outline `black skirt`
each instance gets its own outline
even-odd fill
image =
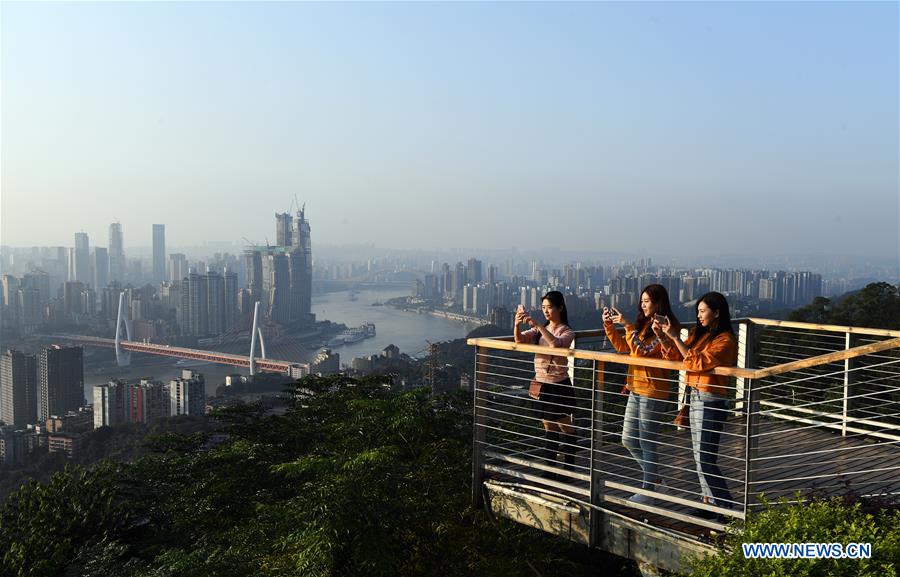
[[[555,421],[573,414],[575,407],[575,397],[574,388],[570,379],[566,378],[562,381],[555,383],[542,383],[538,399],[532,399],[532,408],[535,416],[546,421]]]

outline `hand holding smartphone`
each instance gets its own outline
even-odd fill
[[[610,322],[616,322],[616,319],[620,317],[621,313],[613,307],[605,307],[603,316],[605,321],[607,320]]]
[[[527,323],[527,314],[524,305],[520,304],[516,309],[515,320],[516,324],[522,324]]]

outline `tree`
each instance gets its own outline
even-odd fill
[[[795,310],[789,314],[788,321],[811,323],[816,324],[831,324],[833,312],[831,309],[831,303],[830,299],[819,296],[814,299],[810,304]]]
[[[760,577],[778,575],[789,575],[803,577],[896,577],[900,558],[900,509],[867,508],[865,503],[833,498],[788,506],[784,503],[764,503],[764,509],[747,517],[742,532],[732,531],[725,536],[723,553],[692,560],[693,577],[717,577],[723,575],[734,577]],[[746,559],[742,547],[743,543],[867,543],[872,545],[872,559]]]
[[[397,394],[390,392],[390,377],[353,378],[338,376],[305,378],[291,391],[293,400],[286,414],[271,414],[256,406],[240,406],[222,410],[214,416],[231,439],[209,449],[201,435],[186,436],[169,433],[152,439],[152,453],[130,463],[104,463],[92,468],[69,467],[45,484],[30,483],[0,507],[0,575],[21,577],[42,575],[193,576],[318,576],[528,574],[532,563],[545,575],[588,575],[604,565],[611,574],[633,573],[633,564],[503,520],[494,526],[486,514],[470,506],[471,405],[468,397],[456,395],[433,397],[425,389]]]
[[[885,282],[870,283],[860,291],[845,297],[835,309],[831,317],[831,323],[836,324],[875,328],[895,329],[900,326],[900,293],[898,287]]]

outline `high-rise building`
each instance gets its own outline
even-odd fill
[[[297,212],[293,223],[294,229],[292,239],[291,277],[291,291],[293,296],[292,301],[294,305],[291,312],[292,320],[303,320],[312,321],[311,311],[312,277],[311,230],[308,221],[305,216],[305,204]]]
[[[8,274],[4,274],[0,279],[2,289],[2,293],[0,293],[0,297],[2,297],[2,305],[10,305],[13,301],[14,303],[15,295],[20,285],[18,277]]]
[[[129,422],[139,422],[146,423],[169,416],[170,403],[168,387],[161,382],[142,378],[139,383],[131,383],[126,387],[128,392],[127,397],[126,417]]]
[[[20,467],[26,464],[27,459],[28,449],[26,442],[27,432],[12,426],[0,426],[0,467]]]
[[[66,274],[65,279],[66,281],[75,282],[77,274],[76,269],[76,262],[75,247],[70,247],[66,249],[67,258],[66,256]]]
[[[94,428],[132,422],[146,423],[169,416],[170,404],[169,387],[161,382],[143,378],[139,382],[129,383],[124,380],[112,379],[107,384],[93,386],[93,406]]]
[[[450,292],[454,299],[461,300],[463,288],[467,283],[466,268],[460,261],[452,271]]]
[[[36,333],[43,320],[43,306],[39,289],[35,288],[20,288],[18,292],[18,304],[19,308],[17,316],[19,334],[24,336]]]
[[[249,247],[244,252],[246,279],[246,286],[249,293],[251,302],[261,301],[262,295],[262,282],[263,278],[262,267],[262,252],[259,247]]]
[[[271,321],[282,325],[298,321],[310,323],[315,321],[311,311],[312,277],[312,264],[310,226],[305,217],[305,207],[301,207],[294,217],[288,213],[276,214],[276,246],[250,246],[244,252],[247,289],[251,303],[260,302],[263,313]]]
[[[161,304],[163,308],[164,313],[167,317],[170,311],[175,311],[175,318],[180,318],[182,305],[181,296],[181,283],[165,282],[160,285],[160,291],[159,295]]]
[[[422,297],[426,300],[432,300],[437,299],[439,295],[438,290],[438,278],[433,274],[426,274],[423,283],[423,292]]]
[[[492,308],[490,312],[490,321],[492,325],[512,331],[512,326],[513,318],[510,312],[507,308],[501,306]]]
[[[486,315],[494,304],[493,299],[493,292],[488,290],[483,285],[474,286],[472,294],[473,299],[472,306],[472,312],[479,315]]]
[[[175,282],[180,283],[184,277],[188,275],[188,264],[186,255],[179,253],[173,253],[169,255],[168,268],[168,280],[171,282]]]
[[[239,322],[237,277],[235,273],[226,270],[224,276],[210,269],[204,276],[191,271],[181,284],[180,291],[179,320],[181,327],[181,334],[199,337],[216,336],[237,327]],[[164,282],[163,289],[165,294],[177,294],[178,290]]]
[[[208,333],[208,321],[206,275],[200,275],[191,270],[183,280],[181,294],[182,301],[181,314],[181,334],[200,337],[205,337]]]
[[[490,285],[496,284],[499,280],[499,270],[497,266],[493,265],[488,266],[487,280],[487,284]]]
[[[475,304],[475,287],[471,285],[466,285],[462,291],[462,304],[464,313],[477,312],[474,310]]]
[[[166,280],[166,260],[165,237],[165,224],[152,224],[152,231],[153,270],[153,279],[155,283],[160,283]]]
[[[64,284],[63,296],[64,308],[64,313],[66,317],[70,319],[84,313],[82,297],[85,287],[82,282],[69,281]]]
[[[36,361],[35,356],[13,350],[9,350],[0,357],[0,420],[18,429],[38,421],[37,408]]]
[[[126,266],[123,241],[123,235],[121,223],[116,222],[109,225],[109,279],[112,281],[124,282],[125,278],[125,270]]]
[[[108,249],[101,247],[94,248],[93,285],[94,289],[99,293],[109,284],[109,258]]]
[[[208,270],[206,274],[206,289],[207,319],[206,324],[207,328],[206,333],[209,335],[221,335],[225,330],[225,301],[224,280],[222,276],[214,271]]]
[[[482,261],[475,258],[469,258],[467,265],[467,281],[476,286],[482,282]]]
[[[20,283],[18,278],[12,275],[4,274],[0,279],[2,291],[0,294],[0,318],[3,327],[12,330],[17,330],[19,323],[18,314],[19,310],[18,295]]]
[[[124,292],[121,283],[117,281],[112,281],[109,285],[105,287],[100,291],[101,309],[101,314],[104,319],[111,320],[116,320],[118,317],[119,295]],[[126,310],[130,310],[131,303],[126,301]]]
[[[185,415],[205,415],[205,381],[203,375],[190,370],[184,369],[181,378],[171,380],[169,384],[169,412],[170,416]]]
[[[184,279],[181,284],[180,326],[182,334],[199,337],[214,336],[220,335],[237,326],[237,278],[235,273],[226,271],[224,276],[213,270],[208,270],[206,274],[200,275],[192,271]]]
[[[94,428],[99,428],[105,426],[112,426],[128,421],[126,408],[128,404],[127,393],[127,383],[123,380],[112,379],[108,383],[93,386],[93,398]]]
[[[439,279],[439,292],[443,295],[449,296],[452,292],[452,275],[449,263],[443,263],[441,269],[441,275]]]
[[[291,287],[290,262],[282,247],[278,246],[276,250],[271,250],[262,257],[262,302],[268,318],[273,322],[279,324],[285,324],[291,321]]]
[[[41,350],[39,373],[39,416],[39,420],[44,420],[53,415],[61,415],[71,410],[75,410],[84,404],[84,383],[83,350],[81,346],[66,346],[55,345]]]
[[[71,280],[87,284],[93,282],[91,271],[89,237],[85,232],[79,232],[75,234],[75,247],[72,253],[74,261],[69,270],[73,273]]]
[[[237,274],[226,269],[223,276],[224,296],[223,294],[224,326],[224,331],[230,331],[238,328],[239,319],[238,298],[239,291]]]
[[[292,246],[293,219],[290,213],[278,213],[275,215],[276,221],[276,242],[278,246]]]
[[[40,302],[42,307],[50,302],[50,276],[46,271],[36,269],[22,276],[21,288],[32,288],[38,290]]]

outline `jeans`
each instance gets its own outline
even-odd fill
[[[731,508],[733,500],[717,462],[720,438],[727,416],[727,397],[697,390],[691,388],[690,423],[692,446],[702,493],[710,502],[720,507]]]
[[[642,489],[653,489],[659,477],[657,471],[658,465],[658,446],[659,432],[666,406],[666,400],[647,397],[633,392],[629,395],[625,411],[622,435],[622,443],[641,467],[643,472],[642,481]]]

